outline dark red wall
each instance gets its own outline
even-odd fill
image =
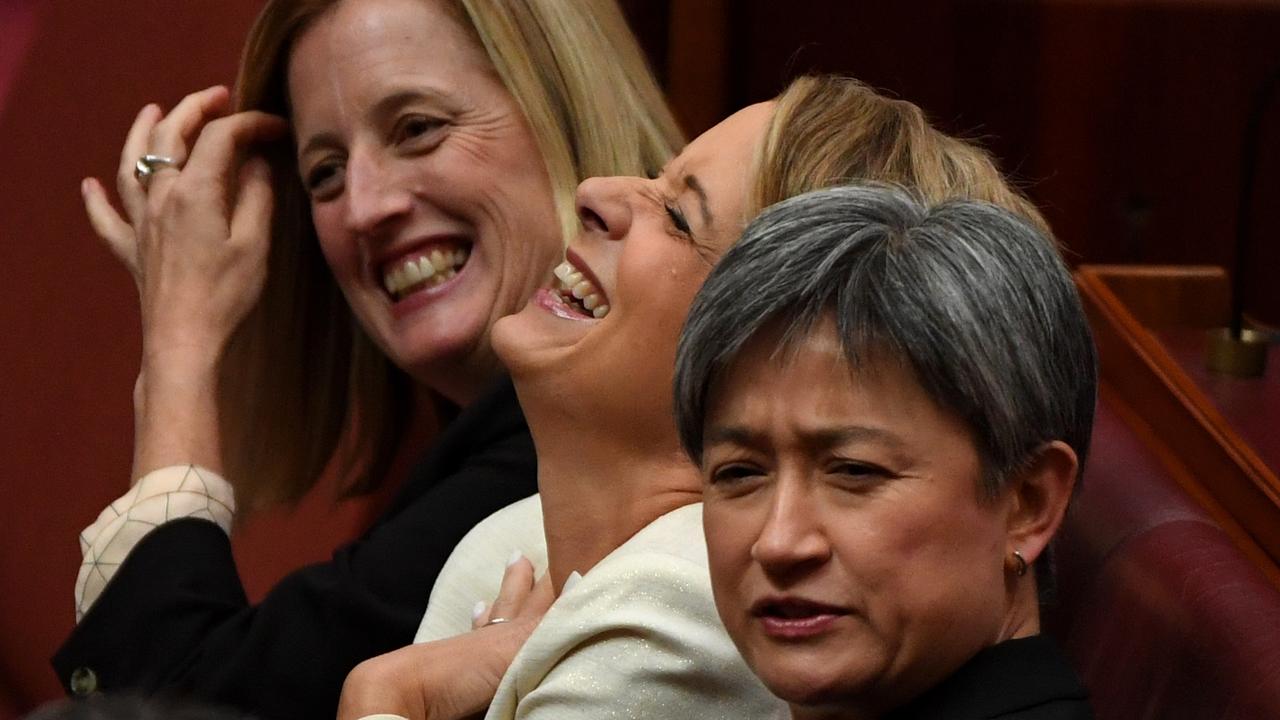
[[[731,3],[726,26],[732,42],[725,110],[775,94],[794,74],[814,70],[846,72],[921,105],[946,130],[981,139],[1026,186],[1078,262],[1205,263],[1229,266],[1233,263],[1245,117],[1267,74],[1280,72],[1280,3],[1257,0],[918,0],[912,3],[743,1]],[[1247,309],[1280,325],[1280,284],[1271,279],[1280,264],[1280,96],[1265,115],[1257,191],[1252,204],[1258,246],[1249,258]]]
[[[109,501],[127,489],[132,431],[131,388],[138,367],[139,339],[135,294],[130,278],[92,235],[81,207],[77,183],[89,173],[111,182],[120,145],[135,112],[149,100],[171,107],[187,90],[233,79],[241,42],[260,4],[255,0],[143,0],[19,2],[0,0],[0,288],[0,481],[5,509],[0,524],[0,718],[10,717],[62,692],[47,660],[73,623],[72,589],[80,556],[76,536]],[[324,497],[315,497],[296,516],[251,521],[237,550],[255,560],[246,564],[246,581],[255,594],[291,565],[324,556],[337,538],[348,535],[362,516],[359,506],[332,512]]]
[[[774,94],[796,71],[844,70],[923,105],[946,129],[981,137],[1022,180],[1080,261],[1231,263],[1243,115],[1264,74],[1280,65],[1280,4],[1263,0],[994,0],[889,2],[877,0],[624,0],[630,15],[695,132],[732,108]],[[137,311],[131,281],[90,233],[76,187],[87,173],[111,178],[122,138],[137,108],[154,99],[169,107],[190,89],[231,80],[243,35],[260,4],[258,0],[0,0],[0,338],[0,486],[5,501],[0,540],[0,720],[60,692],[46,661],[72,623],[72,588],[79,555],[75,536],[127,482],[132,427],[130,393],[138,357]],[[253,520],[238,545],[251,591],[257,594],[290,566],[318,556],[360,524],[364,508],[350,504],[334,512],[320,494],[298,513]],[[1267,121],[1255,220],[1259,241],[1251,266],[1253,312],[1280,322],[1280,285],[1266,277],[1280,265],[1280,108],[1273,105]]]

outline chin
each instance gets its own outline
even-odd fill
[[[535,377],[546,371],[554,375],[562,375],[571,367],[575,347],[587,336],[597,323],[566,319],[554,316],[531,300],[519,312],[500,318],[494,323],[490,336],[494,352],[513,377]]]
[[[877,673],[872,667],[851,666],[848,657],[831,657],[821,652],[813,652],[814,648],[805,649],[795,648],[788,650],[775,647],[765,647],[757,650],[750,665],[768,689],[775,695],[793,705],[811,707],[848,705],[873,690]]]

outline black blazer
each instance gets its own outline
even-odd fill
[[[418,466],[390,508],[362,538],[336,551],[331,561],[303,568],[283,579],[257,606],[249,605],[235,567],[228,537],[212,522],[187,518],[160,526],[140,542],[53,659],[55,669],[69,691],[75,675],[77,689],[165,691],[232,707],[266,719],[333,718],[344,678],[357,662],[411,643],[442,565],[465,533],[490,514],[537,491],[534,447],[510,381],[505,378],[499,387],[461,412]]]
[[[891,714],[889,720],[1092,720],[1093,716],[1084,690],[1076,674],[1052,640],[1041,635],[1004,642],[983,650],[948,678],[905,707]]]

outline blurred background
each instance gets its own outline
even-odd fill
[[[1254,0],[623,0],[623,4],[690,137],[742,105],[775,95],[797,73],[842,71],[919,105],[945,130],[982,141],[1043,210],[1074,263],[1203,264],[1242,268],[1244,311],[1259,322],[1280,325],[1280,97],[1263,103],[1263,88],[1280,70],[1280,1]],[[140,349],[133,282],[92,234],[82,210],[77,183],[88,174],[112,181],[122,139],[138,108],[153,100],[169,108],[188,91],[233,80],[241,43],[261,0],[0,0],[0,338],[0,485],[5,503],[0,528],[0,718],[14,717],[61,692],[47,660],[73,623],[72,588],[80,557],[75,534],[124,489],[130,466],[133,383]],[[249,520],[237,541],[250,594],[258,595],[285,572],[358,532],[377,500],[331,505],[330,489],[322,486],[298,510],[283,509]],[[1252,115],[1260,125],[1255,186],[1241,197],[1245,129]],[[1238,258],[1234,240],[1242,218],[1249,219],[1254,243]]]

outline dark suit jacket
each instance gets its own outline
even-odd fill
[[[214,524],[195,518],[161,525],[139,543],[52,661],[67,689],[78,668],[81,687],[87,674],[101,691],[137,690],[148,693],[163,689],[251,712],[262,718],[333,718],[344,677],[357,662],[411,643],[438,572],[458,541],[478,522],[500,508],[536,492],[536,462],[532,441],[509,379],[462,412],[442,434],[383,517],[359,540],[338,550],[329,562],[306,567],[287,576],[256,606],[249,605],[235,567],[228,537]]]
[[[892,714],[890,720],[1091,720],[1092,712],[1087,701],[1087,695],[1076,674],[1052,640],[1041,635],[1007,641],[983,650],[948,678],[905,707]]]

